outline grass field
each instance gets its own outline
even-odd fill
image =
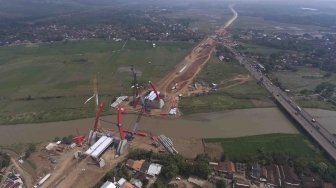
[[[264,56],[268,56],[274,53],[282,52],[284,50],[281,50],[273,48],[263,46],[249,43],[245,43],[244,46],[247,48],[244,50],[240,50],[245,53],[247,52],[258,55]]]
[[[280,79],[279,80],[283,85],[285,87],[291,90],[292,91],[297,93],[304,89],[311,90],[315,90],[316,86],[323,82],[327,82],[334,83],[336,82],[336,75],[334,74],[328,78],[323,76],[327,73],[327,72],[320,70],[317,68],[309,68],[301,67],[295,72],[288,71],[286,72],[276,72],[272,73],[272,77],[276,78]]]
[[[316,68],[308,68],[300,67],[297,72],[290,72],[292,71],[284,72],[275,72],[270,75],[274,78],[278,78],[283,87],[290,90],[290,95],[301,95],[299,91],[305,90],[314,91],[317,85],[323,82],[336,83],[336,76],[334,73],[329,77],[323,77],[327,72],[320,70]],[[308,100],[304,99],[296,101],[304,107],[309,108],[317,108],[331,110],[336,110],[336,106],[329,102],[319,100],[315,98],[311,98]]]
[[[212,57],[207,63],[199,74],[196,78],[196,81],[200,81],[198,82],[204,81],[210,83],[212,82],[217,83],[221,82],[221,81],[229,79],[241,74],[248,74],[248,71],[242,66],[235,62],[224,63],[219,61],[217,57]]]
[[[224,82],[220,87],[218,91],[210,93],[209,95],[204,96],[200,96],[186,97],[182,98],[179,104],[180,108],[184,114],[189,114],[203,112],[209,112],[226,110],[233,109],[253,108],[256,107],[252,101],[252,99],[267,99],[268,95],[267,91],[257,84],[255,80],[249,80],[244,83],[235,85],[231,87],[226,87],[237,82],[229,80],[233,78],[238,75],[249,75],[246,69],[235,62],[231,63],[227,63],[219,62],[216,58],[212,58],[199,74],[195,80],[199,82],[214,83],[219,83]]]
[[[109,103],[113,97],[123,94],[131,94],[131,87],[132,76],[130,72],[130,66],[134,65],[140,81],[145,82],[149,80],[155,81],[161,78],[162,74],[170,70],[173,66],[181,61],[193,44],[181,42],[158,42],[155,49],[150,42],[140,41],[129,41],[121,51],[124,42],[118,42],[102,40],[89,40],[85,41],[72,41],[56,43],[6,47],[0,47],[0,124],[4,124],[51,121],[72,119],[92,116],[94,115],[92,105],[83,106],[85,99],[92,95],[92,78],[97,74],[99,91],[103,100]]]
[[[262,135],[245,137],[233,138],[223,138],[205,139],[205,142],[213,142],[221,144],[225,154],[230,160],[239,161],[246,159],[247,156],[257,156],[261,151],[274,152],[279,152],[286,153],[292,156],[304,158],[310,160],[323,160],[323,156],[321,152],[312,145],[309,142],[303,135],[295,134],[269,134],[267,135]]]

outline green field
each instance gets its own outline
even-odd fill
[[[307,68],[301,67],[295,72],[288,71],[286,72],[275,72],[271,74],[272,78],[277,78],[284,88],[290,90],[290,95],[302,95],[299,91],[306,90],[311,91],[313,94],[315,89],[319,84],[323,82],[334,83],[336,82],[336,75],[332,74],[329,78],[324,76],[328,73],[317,68]],[[317,108],[329,110],[336,110],[336,106],[329,102],[320,100],[316,98],[309,98],[305,99],[298,99],[297,102],[304,107],[311,108]]]
[[[268,56],[274,53],[278,53],[284,51],[282,50],[281,50],[273,48],[263,46],[249,43],[245,43],[244,46],[245,47],[247,48],[243,50],[240,50],[244,53],[251,53],[257,55],[264,56]]]
[[[243,75],[247,77],[248,73],[246,69],[235,62],[226,63],[220,62],[216,59],[212,58],[203,69],[197,77],[196,80],[198,82],[215,83],[222,83],[217,91],[205,96],[201,96],[185,97],[180,100],[179,106],[183,114],[189,114],[203,112],[209,112],[226,110],[235,109],[252,108],[256,107],[251,100],[254,99],[267,99],[268,95],[267,91],[257,84],[255,80],[250,80],[244,83],[235,85],[231,87],[226,87],[237,83],[237,81],[229,81],[233,78],[238,75]]]
[[[248,72],[243,66],[239,65],[240,64],[236,62],[232,62],[226,63],[228,62],[220,62],[217,57],[212,57],[207,63],[196,78],[196,81],[200,82],[204,81],[210,83],[212,82],[217,83],[233,78],[233,77],[241,74],[245,75],[249,73]]]
[[[230,160],[239,161],[244,161],[249,157],[258,156],[261,152],[276,153],[284,153],[294,157],[302,158],[310,160],[323,160],[323,156],[320,150],[317,149],[312,145],[309,142],[303,135],[295,134],[269,134],[267,135],[263,135],[253,136],[234,138],[221,138],[205,139],[205,142],[220,143],[223,149],[224,153]]]
[[[83,103],[85,99],[92,95],[92,78],[97,74],[99,92],[102,99],[108,103],[116,96],[123,94],[131,95],[131,88],[132,76],[130,72],[130,66],[133,65],[138,73],[139,82],[155,81],[159,80],[165,72],[169,71],[172,67],[181,61],[193,44],[184,42],[160,42],[156,43],[157,48],[153,48],[151,42],[139,41],[129,41],[121,51],[124,42],[118,42],[102,40],[87,40],[85,41],[71,41],[56,43],[27,45],[7,47],[0,47],[0,124],[6,124],[66,120],[94,116],[93,109],[91,104],[84,106]]]

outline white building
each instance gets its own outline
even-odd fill
[[[162,167],[162,165],[153,163],[151,164],[150,165],[148,169],[147,174],[147,175],[154,176],[156,176],[160,174]]]

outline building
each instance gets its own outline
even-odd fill
[[[290,167],[286,165],[287,166],[281,166],[280,169],[283,173],[284,175],[284,180],[286,184],[286,185],[291,186],[295,186],[299,187],[300,185],[300,180],[297,174],[295,173],[294,168]]]
[[[139,171],[140,171],[140,170],[145,162],[145,160],[136,160],[128,159],[126,162],[126,166],[134,170]]]
[[[266,179],[268,176],[267,169],[264,167],[262,167],[260,173],[260,181],[264,182],[268,181]]]
[[[122,187],[123,188],[135,188],[131,183],[127,182],[125,182]]]
[[[246,164],[244,163],[236,163],[235,168],[236,168],[236,172],[240,174],[245,176],[246,172]]]
[[[122,178],[115,184],[119,187],[121,187],[126,183],[126,179]]]
[[[116,188],[116,187],[112,182],[108,181],[107,181],[99,188]]]
[[[213,167],[213,169],[217,174],[222,175],[223,175],[228,178],[231,179],[233,178],[233,173],[235,173],[236,172],[234,163],[230,161],[224,161],[226,162],[221,162],[217,164],[219,165],[212,165]]]
[[[141,188],[143,184],[139,179],[135,179],[133,177],[130,181],[131,185],[132,184],[137,188]]]
[[[251,177],[258,180],[260,179],[261,167],[258,163],[254,163],[252,166],[251,175]]]
[[[243,179],[238,179],[238,177],[235,181],[234,185],[236,185],[233,187],[238,188],[249,188],[250,186],[250,184],[248,183],[249,182]]]
[[[141,168],[145,161],[146,160],[135,160],[131,168],[135,170],[140,171]]]
[[[146,174],[150,165],[150,163],[145,161],[142,165],[140,169],[140,173],[141,172]]]
[[[159,175],[161,171],[162,167],[162,165],[153,163],[151,164],[150,165],[147,171],[147,175],[154,177],[155,176]]]
[[[132,168],[133,164],[134,164],[134,160],[130,159],[129,158],[126,162],[126,166],[130,168]]]

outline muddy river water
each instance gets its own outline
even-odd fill
[[[198,138],[221,137],[234,137],[273,133],[299,133],[293,124],[278,108],[256,108],[254,109],[249,109],[226,111],[193,115],[178,119],[168,119],[144,117],[140,120],[139,130],[144,130],[150,132],[155,135],[164,134],[171,137],[182,138]],[[94,122],[93,118],[58,122],[32,124],[0,125],[0,144],[3,145],[11,144],[20,142],[24,143],[31,142],[37,142],[51,140],[57,136],[76,135],[78,130],[80,134],[87,134],[92,126]],[[334,122],[336,122],[336,112],[322,110],[308,109],[317,119],[330,130],[336,133],[336,127]],[[114,115],[102,117],[101,125],[106,129],[118,130],[115,124],[116,120]],[[130,131],[135,119],[135,115],[128,114],[123,116],[123,127]]]

